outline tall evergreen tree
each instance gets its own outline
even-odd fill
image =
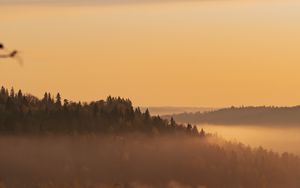
[[[23,96],[22,92],[23,91],[19,90],[17,96],[19,100],[21,100]]]
[[[15,97],[15,94],[13,86],[10,91],[10,97],[13,98]]]
[[[55,104],[60,107],[62,103],[61,102],[61,98],[60,93],[57,93],[56,97],[56,101]]]

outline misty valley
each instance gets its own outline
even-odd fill
[[[291,152],[299,155],[300,151],[299,147],[300,143],[300,106],[285,107],[261,106],[254,107],[254,106],[245,107],[235,107],[216,109],[204,111],[190,112],[185,111],[171,115],[164,115],[163,117],[168,119],[173,118],[178,122],[191,123],[197,124],[198,128],[203,128],[207,131],[218,136],[232,141],[239,142],[255,147],[263,146],[265,148],[278,152]]]
[[[300,52],[300,0],[0,0],[0,188],[300,188]]]
[[[206,131],[228,140],[235,142],[240,142],[244,144],[248,145],[252,147],[259,147],[261,146],[269,150],[270,150],[282,153],[284,152],[288,152],[300,155],[300,127],[291,126],[277,127],[270,127],[266,125],[255,126],[245,125],[237,125],[233,126],[229,125],[211,125],[207,124],[203,125],[202,124],[197,126],[204,128]]]
[[[37,187],[43,188],[66,187],[118,187],[141,188],[148,187],[175,188],[179,187],[214,188],[266,187],[279,188],[287,187],[296,188],[300,187],[300,160],[298,156],[299,152],[294,146],[298,145],[297,129],[289,130],[278,129],[277,132],[269,127],[259,129],[245,126],[196,125],[176,122],[174,118],[166,119],[158,115],[152,116],[148,109],[142,110],[138,107],[134,107],[129,99],[108,96],[105,100],[101,100],[89,102],[76,102],[66,99],[62,100],[60,93],[53,95],[46,91],[44,97],[40,99],[30,94],[25,94],[20,90],[16,91],[2,87],[0,93],[0,188]]]

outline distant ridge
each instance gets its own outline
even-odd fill
[[[152,115],[161,115],[161,116],[165,115],[169,115],[183,113],[203,112],[208,111],[217,110],[217,108],[205,107],[193,107],[175,106],[151,106],[147,107],[140,107],[142,111],[145,111],[146,109],[150,109],[149,110]]]
[[[183,113],[172,115],[165,115],[164,118],[170,118],[171,116],[177,121],[183,123],[190,122],[188,123],[205,124],[216,124],[239,125],[243,124],[248,125],[300,125],[300,106],[286,107],[262,106],[250,106],[246,107],[233,107],[220,109],[212,111],[203,112]]]

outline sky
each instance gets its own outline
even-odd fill
[[[300,34],[300,2],[290,0],[267,0],[261,1],[251,0],[209,0],[177,1],[167,0],[163,1],[145,0],[137,1],[131,0],[117,1],[93,0],[89,1],[75,0],[47,0],[43,1],[31,0],[0,0],[0,40],[7,48],[20,50],[24,63],[23,68],[14,60],[0,59],[0,85],[21,89],[25,92],[41,97],[46,90],[52,93],[60,92],[62,97],[77,101],[89,101],[102,99],[109,95],[130,98],[136,106],[194,106],[217,107],[249,105],[267,105],[290,106],[300,104]]]

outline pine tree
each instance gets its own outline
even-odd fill
[[[17,96],[19,100],[21,100],[23,96],[22,92],[23,91],[19,90]]]
[[[204,132],[203,127],[200,132],[200,136],[203,136],[201,137],[205,136],[205,130]]]
[[[55,104],[60,107],[61,105],[61,98],[60,93],[57,93],[56,100]]]
[[[192,129],[192,134],[195,135],[199,135],[198,129],[197,128],[195,124]]]
[[[176,123],[173,117],[171,117],[170,121],[170,125],[171,127],[175,127],[176,125]]]
[[[15,96],[14,88],[12,86],[10,93],[10,97],[12,98],[16,97]]]
[[[144,114],[145,119],[147,122],[150,118],[150,113],[148,109],[149,108],[147,108]]]
[[[3,97],[5,94],[5,89],[2,85],[1,90],[1,92],[0,92]]]
[[[188,124],[186,130],[188,134],[191,134],[192,132],[192,125],[190,124]]]
[[[44,94],[43,100],[42,98],[43,103],[47,103],[48,101],[48,95],[46,91]]]

